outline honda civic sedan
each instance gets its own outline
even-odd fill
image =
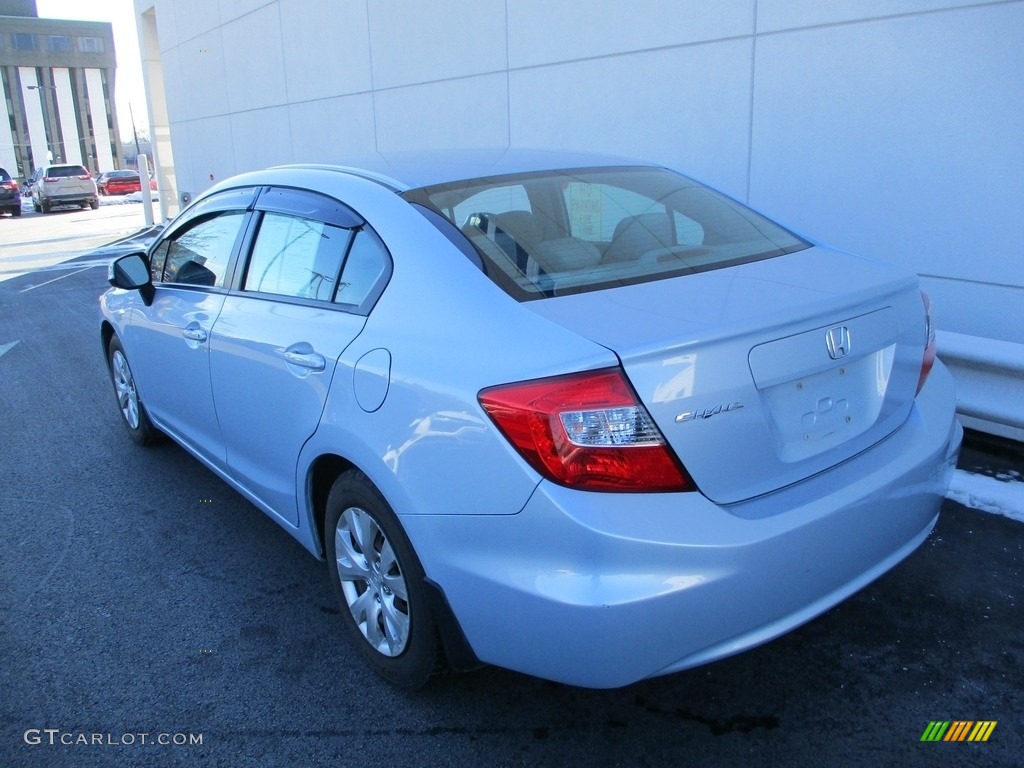
[[[606,688],[691,668],[764,643],[819,615],[889,570],[923,543],[936,521],[961,441],[951,378],[936,358],[929,302],[911,273],[814,244],[703,185],[655,164],[530,150],[376,157],[358,167],[288,166],[238,176],[213,186],[168,226],[150,248],[111,263],[111,289],[101,297],[100,334],[124,428],[139,445],[170,436],[326,563],[347,632],[374,670],[398,686],[417,688],[445,666],[464,671],[486,663],[573,685]]]

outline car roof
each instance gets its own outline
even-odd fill
[[[543,149],[502,149],[408,151],[397,153],[382,153],[354,158],[340,165],[316,164],[299,164],[276,167],[349,173],[373,180],[400,192],[415,188],[475,178],[549,170],[577,168],[652,165],[656,164],[631,158]]]

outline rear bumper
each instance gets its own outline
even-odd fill
[[[72,203],[91,202],[97,200],[97,195],[93,193],[78,193],[74,194],[45,195],[41,196],[41,200],[50,203]]]
[[[945,369],[937,365],[907,422],[886,440],[840,466],[789,488],[732,507],[717,506],[699,494],[610,494],[573,491],[542,482],[520,514],[508,516],[409,516],[402,519],[429,575],[443,590],[473,651],[482,661],[569,684],[600,688],[613,687],[703,664],[763,643],[817,616],[883,574],[919,546],[934,526],[958,453],[962,432],[955,418],[952,380]]]

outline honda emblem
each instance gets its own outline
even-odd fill
[[[828,330],[826,336],[826,343],[829,354],[832,359],[838,359],[844,357],[849,353],[851,344],[850,335],[848,328],[844,326],[837,326]]]

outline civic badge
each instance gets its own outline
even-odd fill
[[[829,354],[832,359],[839,359],[846,356],[850,350],[851,342],[849,330],[846,326],[837,326],[828,330],[826,334],[826,343]]]

